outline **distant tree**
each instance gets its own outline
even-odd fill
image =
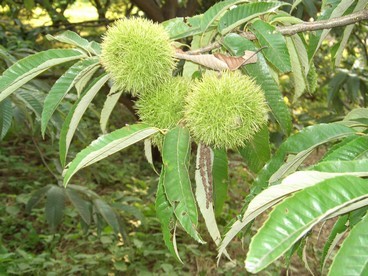
[[[38,5],[46,10],[46,11],[50,17],[54,26],[58,26],[68,24],[69,22],[67,18],[66,18],[64,14],[67,8],[77,0],[64,0],[60,1],[48,0],[35,0],[33,5]],[[34,2],[31,0],[29,1],[23,1],[24,3],[29,2]]]
[[[110,0],[90,0],[91,3],[95,6],[98,13],[98,19],[101,20],[106,20],[106,13],[111,4],[112,1]]]
[[[193,16],[196,12],[203,11],[214,4],[219,1],[209,0],[210,1],[189,0],[131,0],[131,4],[132,3],[145,13],[146,16],[154,21],[158,22],[162,22],[168,19],[179,17]]]

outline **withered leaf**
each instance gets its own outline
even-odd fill
[[[245,51],[243,57],[238,57],[228,56],[220,53],[210,54],[203,54],[193,55],[187,54],[178,48],[175,55],[176,58],[181,59],[188,60],[214,70],[222,71],[223,70],[236,70],[243,65],[257,62],[257,57],[256,52],[250,51]]]
[[[230,70],[236,70],[242,66],[243,65],[257,62],[257,56],[255,52],[251,51],[245,51],[244,55],[241,57],[237,57],[229,56],[219,53],[215,53],[214,56],[223,61],[227,64]]]
[[[184,53],[177,52],[175,55],[176,58],[181,59],[188,60],[193,62],[204,66],[211,69],[220,71],[223,70],[229,70],[227,63],[215,57],[214,55],[210,54],[189,55]]]

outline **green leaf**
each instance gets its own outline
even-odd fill
[[[204,32],[209,28],[211,24],[217,20],[218,20],[218,18],[222,16],[226,10],[233,6],[241,3],[248,2],[247,0],[226,0],[217,3],[210,7],[203,15],[201,19],[201,31]]]
[[[366,205],[362,208],[360,208],[353,211],[348,214],[349,216],[349,224],[350,228],[354,227],[357,223],[361,221],[362,219],[366,214],[368,210],[368,205]]]
[[[91,223],[91,218],[92,216],[89,202],[88,202],[80,197],[78,193],[73,190],[74,189],[67,189],[65,190],[67,196],[83,220],[87,225],[90,225]]]
[[[256,173],[261,169],[270,158],[271,153],[270,152],[269,132],[267,126],[265,126],[258,132],[257,132],[253,139],[249,141],[248,145],[243,148],[239,149],[240,153],[245,160],[250,170]]]
[[[318,2],[311,1],[307,0],[302,0],[303,2],[304,8],[306,12],[307,12],[310,17],[316,18],[316,16],[318,12],[317,8],[318,4]]]
[[[324,161],[317,164],[309,168],[309,169],[314,170],[328,172],[364,172],[368,171],[368,159],[362,159],[360,160],[344,161],[340,160],[334,161]]]
[[[61,130],[59,142],[59,148],[60,160],[63,167],[65,164],[69,146],[76,130],[81,119],[86,110],[95,96],[100,90],[110,77],[108,74],[103,74],[97,78],[89,85],[81,96],[73,106],[66,117]]]
[[[303,20],[297,17],[293,16],[292,17],[289,13],[282,11],[278,11],[277,13],[271,14],[267,16],[267,21],[270,25],[274,26],[281,25],[283,26],[288,25],[292,25],[296,24],[303,23]]]
[[[348,205],[344,207],[332,214],[328,217],[326,218],[329,219],[338,216],[340,216],[349,213],[351,214],[359,211],[360,210],[367,210],[368,203],[368,199],[366,198],[364,198],[364,199],[356,201],[357,202]],[[352,220],[350,219],[349,218],[350,226],[353,226]]]
[[[251,28],[255,35],[260,45],[266,48],[262,50],[266,59],[282,73],[291,72],[291,67],[290,56],[288,50],[284,37],[277,31],[275,27],[261,20],[257,20],[252,24]]]
[[[309,148],[298,153],[299,154],[293,155],[289,155],[289,156],[286,162],[270,177],[268,181],[269,185],[273,185],[274,183],[278,181],[282,178],[296,171],[298,168],[304,161],[313,151],[315,149],[316,145],[314,145]]]
[[[104,201],[98,198],[93,200],[93,203],[97,210],[108,224],[111,226],[116,235],[117,235],[122,232],[120,226],[119,220],[116,214],[109,204],[108,204]]]
[[[291,12],[292,11],[304,0],[294,0],[294,2],[291,8]]]
[[[4,48],[1,44],[0,47],[0,58],[5,62],[7,67],[9,67],[13,64],[17,62],[17,60],[14,56],[10,54],[8,49]]]
[[[123,92],[124,91],[118,91],[116,86],[113,85],[108,95],[101,112],[100,121],[100,126],[102,133],[106,133],[106,126],[112,112],[118,101]]]
[[[309,72],[310,68],[310,67],[307,50],[305,40],[301,38],[303,37],[301,35],[295,34],[297,35],[292,35],[291,38],[295,47],[302,69],[302,70],[304,74],[306,78]]]
[[[349,121],[357,123],[358,122],[363,122],[359,125],[365,124],[365,129],[367,126],[366,122],[368,121],[368,108],[355,108],[347,114],[344,118],[342,122],[343,123],[349,122]]]
[[[144,151],[146,159],[151,166],[154,171],[158,176],[159,174],[156,169],[154,164],[152,152],[152,146],[151,139],[145,139],[144,142]]]
[[[10,128],[13,116],[13,110],[11,101],[8,99],[3,100],[5,101],[0,102],[0,141],[4,138]]]
[[[50,189],[47,191],[46,198],[45,210],[46,220],[48,223],[52,231],[55,231],[58,225],[61,223],[65,206],[65,196],[64,189],[60,187],[53,185],[52,185]]]
[[[168,20],[162,23],[162,24],[172,40],[176,40],[190,36],[193,36],[201,33],[201,16],[196,16],[189,18],[179,17]]]
[[[51,189],[52,186],[51,185],[47,185],[47,186],[41,188],[32,193],[32,195],[30,199],[28,201],[25,208],[27,213],[31,212],[32,209],[45,197],[47,192]]]
[[[177,221],[174,214],[174,209],[170,204],[165,194],[163,183],[164,183],[164,169],[162,169],[159,182],[156,196],[156,200],[155,204],[156,214],[160,222],[164,240],[165,244],[171,253],[179,262],[183,263],[178,252],[176,244],[175,233],[173,230],[176,226]]]
[[[80,61],[76,63],[67,70],[55,83],[48,94],[45,99],[43,113],[42,111],[41,129],[43,136],[45,133],[48,122],[55,111],[63,99],[71,89],[72,89],[76,82],[77,78],[82,71],[92,65],[98,64],[98,59],[94,57],[95,58],[88,58]]]
[[[196,74],[199,74],[200,67],[201,66],[193,62],[191,62],[186,60],[184,65],[183,68],[183,77],[187,77],[191,79],[195,77],[193,76],[196,76]]]
[[[363,100],[364,107],[365,106],[367,106],[367,98],[368,90],[368,86],[365,82],[361,80],[360,83],[360,90]]]
[[[196,183],[196,190],[195,194],[198,205],[201,213],[204,219],[206,227],[213,241],[214,241],[217,247],[221,241],[221,236],[216,220],[214,211],[213,200],[213,179],[212,175],[213,159],[213,152],[210,147],[208,147],[200,143],[197,150],[196,165],[195,179]],[[223,253],[227,255],[226,251]]]
[[[89,42],[89,41],[81,37],[76,33],[72,31],[68,30],[60,34],[55,36],[50,35],[46,35],[46,38],[50,40],[54,40],[75,46],[87,52],[87,53],[91,53],[95,55],[99,55],[101,51],[100,46],[99,44],[93,41],[94,42]]]
[[[90,48],[91,48],[93,53],[94,53],[98,56],[102,55],[101,54],[101,46],[98,42],[94,41],[90,41]]]
[[[284,255],[285,262],[286,268],[287,269],[289,269],[290,265],[290,264],[292,260],[291,260],[295,253],[298,253],[304,249],[307,239],[307,237],[303,237],[303,238],[296,242]]]
[[[290,57],[294,87],[294,93],[293,102],[297,102],[296,101],[304,92],[306,88],[306,76],[303,69],[301,59],[300,61],[300,56],[294,44],[294,40],[290,37],[286,37],[286,43]]]
[[[321,159],[320,161],[326,161],[323,159],[327,158],[326,159],[330,158],[328,156],[336,150],[353,140],[360,136],[356,134],[347,137],[340,141],[330,146],[327,152]]]
[[[321,14],[321,16],[319,16],[317,21],[332,18],[336,18],[342,16],[345,12],[356,0],[330,0],[324,2]],[[316,31],[315,34],[311,34],[310,38],[310,42],[308,52],[309,60],[311,60],[322,43],[322,42],[327,36],[331,29],[324,29],[326,30]]]
[[[259,173],[253,184],[254,187],[258,187],[257,189],[267,186],[269,178],[283,165],[284,161],[288,154],[297,154],[313,147],[316,147],[325,143],[328,142],[344,138],[355,133],[352,129],[337,123],[332,123],[330,124],[321,124],[312,126],[305,128],[298,133],[290,137],[283,143],[275,154]]]
[[[84,89],[94,75],[96,71],[100,68],[100,64],[98,62],[87,67],[80,72],[77,76],[75,80],[75,87],[77,91],[78,98],[79,98]]]
[[[339,47],[335,55],[335,66],[339,66],[341,61],[342,55],[345,48],[352,32],[355,26],[355,24],[353,24],[351,25],[345,26],[344,29],[343,36],[339,44]],[[368,1],[368,0],[359,0],[354,9],[352,12],[352,13],[357,12],[363,9],[367,5]]]
[[[107,157],[112,154],[117,152],[137,142],[145,139],[159,131],[158,129],[150,127],[146,125],[142,124],[134,124],[136,125],[127,126],[100,137],[94,141],[87,147],[77,154],[74,160],[68,165],[66,169],[63,173],[64,179],[64,186],[66,186],[73,175],[81,169]]]
[[[106,224],[102,217],[99,213],[95,206],[93,206],[93,219],[96,225],[96,231],[99,238],[103,229],[106,225]]]
[[[271,74],[268,66],[262,54],[258,52],[258,62],[254,64],[248,64],[247,66],[243,67],[247,74],[254,78],[261,87],[265,93],[266,100],[271,109],[272,114],[278,122],[285,133],[288,134],[290,133],[292,127],[291,120],[291,116],[287,106],[284,101],[283,96],[280,91],[278,86]],[[231,51],[234,55],[238,56],[242,56],[245,50],[255,51],[257,50],[252,42],[243,37],[236,34],[228,34],[224,39],[224,46]]]
[[[328,257],[330,255],[336,244],[336,240],[340,240],[342,238],[342,234],[346,232],[347,228],[348,215],[344,215],[344,216],[339,217],[332,228],[323,248],[321,259],[321,268],[322,272]]]
[[[358,201],[368,197],[368,185],[367,181],[351,176],[341,176],[326,180],[318,184],[298,192],[275,207],[262,227],[252,239],[245,263],[246,269],[252,273],[257,273],[281,256],[286,251],[315,225],[344,207]]]
[[[190,154],[190,138],[188,129],[177,126],[165,135],[162,153],[162,157],[164,170],[163,183],[167,198],[174,210],[174,214],[186,232],[196,240],[201,243],[204,243],[196,229],[198,222],[198,215],[188,170]]]
[[[88,198],[97,198],[98,196],[98,194],[97,194],[91,190],[84,186],[70,184],[68,187],[68,189],[72,189],[78,192],[79,193],[85,194]]]
[[[367,245],[368,235],[367,231],[368,225],[368,216],[366,215],[350,232],[349,236],[343,242],[340,249],[337,253],[331,266],[328,275],[367,275],[368,271],[368,254]]]
[[[300,132],[290,137],[282,144],[274,155],[258,174],[252,186],[251,191],[246,200],[247,204],[256,195],[269,185],[269,180],[272,175],[280,169],[287,157],[289,155],[293,157],[293,162],[298,161],[299,158],[303,158],[313,147],[316,147],[324,143],[350,136],[355,134],[354,130],[338,123],[333,123],[331,124],[321,124],[305,128]],[[298,153],[302,153],[299,156]]]
[[[359,94],[361,78],[356,74],[350,73],[346,82],[346,89],[350,99],[353,102],[355,102],[360,95]]]
[[[352,141],[351,139],[347,140],[347,142],[332,150],[332,149],[327,153],[323,159],[323,161],[343,160],[347,161],[357,159],[368,158],[368,137],[366,136],[361,136],[359,137],[353,137]]]
[[[52,49],[32,55],[20,60],[7,69],[0,78],[0,102],[15,91],[20,87],[38,75],[42,73],[51,67],[63,63],[87,57],[86,55],[77,50],[71,49]]]
[[[220,258],[223,251],[234,237],[246,226],[257,217],[269,208],[275,205],[279,202],[286,196],[306,188],[317,184],[325,180],[344,175],[348,175],[364,177],[368,175],[368,172],[364,172],[358,173],[354,172],[338,173],[332,173],[313,171],[298,171],[285,178],[280,184],[271,186],[264,190],[254,197],[254,199],[250,202],[241,219],[236,220],[225,235],[218,251],[219,251],[218,258]]]
[[[21,89],[14,93],[15,97],[17,98],[25,104],[27,108],[29,108],[36,116],[38,120],[39,118],[40,120],[43,107],[44,97],[40,93],[40,92],[33,89]]]
[[[267,2],[251,3],[240,5],[235,8],[230,10],[223,16],[221,18],[219,22],[218,27],[219,32],[223,35],[228,33],[237,27],[261,15],[273,12],[277,10],[280,7],[288,4],[282,2],[276,1],[271,2]]]
[[[213,185],[213,197],[215,214],[216,218],[220,216],[223,209],[224,204],[227,198],[228,184],[228,160],[226,150],[222,149],[213,149],[214,154],[212,167]]]
[[[346,80],[348,75],[348,74],[347,70],[341,70],[329,81],[328,86],[328,95],[327,100],[330,105],[334,103],[334,100],[338,97],[340,90],[340,89]]]
[[[237,34],[231,33],[224,37],[223,44],[224,46],[236,56],[243,56],[245,51],[253,49],[252,50],[256,49],[255,45],[252,42],[245,38]]]

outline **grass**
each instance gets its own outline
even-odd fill
[[[127,222],[126,229],[130,238],[130,243],[122,242],[121,238],[114,235],[110,227],[105,226],[99,236],[94,226],[84,235],[75,209],[70,206],[65,210],[63,222],[55,234],[50,231],[44,217],[44,200],[29,215],[25,211],[25,205],[33,190],[56,181],[44,166],[29,137],[25,135],[15,143],[8,141],[2,143],[0,163],[1,172],[0,201],[0,210],[3,214],[0,219],[0,272],[12,274],[44,274],[47,270],[47,275],[89,273],[93,271],[96,275],[116,274],[123,272],[127,275],[145,275],[145,273],[191,275],[215,275],[222,272],[233,273],[243,271],[242,266],[232,267],[226,261],[220,268],[216,268],[216,249],[209,236],[205,236],[209,244],[202,246],[198,245],[182,231],[178,231],[179,250],[185,261],[185,265],[178,264],[170,255],[163,242],[159,223],[155,216],[154,206],[155,190],[157,178],[142,154],[142,145],[133,146],[127,150],[99,163],[97,167],[87,168],[77,175],[75,183],[92,188],[108,202],[116,204],[124,198],[144,214],[145,218],[142,222],[125,212],[118,212]],[[239,239],[230,248],[240,265],[245,255]],[[237,178],[230,183],[231,189],[239,189],[236,194],[241,194],[245,191],[239,183],[240,175],[246,173],[235,167]],[[41,148],[46,152],[55,152],[54,146],[44,143]],[[225,207],[231,211],[236,203],[241,204],[232,201]],[[222,221],[227,221],[232,214],[226,212]],[[48,155],[48,161],[52,162],[53,156]],[[200,232],[205,233],[203,224]]]

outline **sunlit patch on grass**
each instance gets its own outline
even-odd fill
[[[98,18],[98,14],[96,8],[93,6],[88,2],[78,2],[80,1],[76,2],[67,9],[64,14],[68,19],[71,23],[81,22],[86,21],[97,20]]]
[[[47,13],[46,12],[46,11],[41,8],[38,7],[32,10],[33,16],[32,16],[27,23],[31,25],[32,27],[47,26],[52,25],[52,23],[51,19]]]
[[[96,8],[88,2],[76,2],[67,9],[64,14],[67,19],[72,23],[82,22],[86,21],[97,20],[98,18],[98,14]],[[46,26],[52,25],[51,19],[44,9],[38,7],[32,10],[33,15],[27,23],[33,27]]]

